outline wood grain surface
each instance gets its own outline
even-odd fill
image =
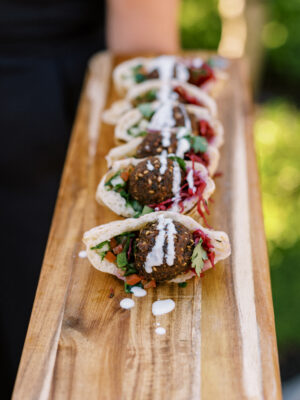
[[[125,295],[122,282],[91,267],[87,259],[78,258],[78,254],[84,247],[81,241],[83,231],[118,218],[112,212],[96,203],[95,192],[97,184],[106,170],[105,156],[113,144],[113,127],[101,123],[101,111],[118,98],[111,83],[111,68],[124,58],[111,56],[107,53],[100,53],[91,60],[74,127],[33,309],[12,399],[90,399],[112,400],[183,399],[223,400],[258,399],[281,399],[281,390],[268,261],[265,240],[257,168],[253,143],[251,102],[246,65],[242,60],[231,62],[229,69],[229,80],[218,97],[219,115],[225,130],[225,144],[222,149],[219,169],[224,175],[217,179],[210,221],[212,227],[228,232],[232,246],[232,257],[206,272],[202,280],[191,280],[185,288],[166,284],[150,290],[145,298],[135,299],[137,305],[131,310],[120,309],[119,302]],[[175,311],[155,318],[151,312],[153,300],[171,298],[176,302]],[[161,336],[154,333],[157,321],[166,329],[166,334]],[[112,287],[115,293],[114,298],[108,298]]]

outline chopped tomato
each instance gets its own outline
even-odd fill
[[[156,287],[156,283],[155,280],[152,280],[150,281],[145,284],[144,283],[144,288],[147,289]]]
[[[126,182],[128,180],[129,176],[129,172],[127,171],[123,171],[120,175],[121,178]]]
[[[118,243],[117,242],[115,238],[112,238],[110,241],[110,247],[112,248],[116,247]]]
[[[123,249],[123,245],[121,244],[117,245],[117,246],[113,248],[113,253],[117,255],[117,254],[121,253]]]
[[[126,282],[127,284],[132,286],[141,281],[142,278],[140,277],[136,274],[133,274],[126,277]]]
[[[108,261],[111,262],[115,262],[116,260],[116,256],[110,251],[108,251],[105,256],[104,258]]]

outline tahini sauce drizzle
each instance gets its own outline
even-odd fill
[[[158,223],[157,227],[158,231],[158,234],[155,239],[155,243],[151,251],[147,255],[145,263],[145,270],[148,274],[152,272],[152,267],[154,266],[158,266],[162,264],[163,264],[163,259],[164,255],[163,251],[163,247],[165,239],[165,227],[167,223],[167,220],[161,215],[158,219]]]
[[[176,60],[177,59],[173,56],[161,56],[156,58],[151,62],[150,66],[151,70],[158,69],[159,79],[163,81],[171,80],[173,77],[174,68]]]
[[[182,82],[184,82],[188,81],[189,77],[189,73],[187,68],[186,67],[186,66],[179,62],[176,65],[176,79]]]
[[[173,168],[173,173],[172,190],[174,197],[173,196],[174,205],[178,203],[180,199],[180,194],[181,176],[181,170],[177,161],[174,161]]]
[[[148,170],[151,171],[155,170],[154,169],[154,167],[150,161],[151,160],[148,160],[146,165]]]
[[[167,228],[167,248],[166,261],[169,266],[171,266],[174,264],[175,256],[175,249],[174,236],[176,233],[176,229],[174,224],[172,220],[168,223]]]
[[[160,162],[160,171],[159,171],[162,175],[166,172],[167,168],[167,151],[165,150],[163,150],[160,157],[159,156]]]
[[[161,88],[158,94],[159,100],[163,103],[167,101],[171,97],[172,93],[171,86],[170,82],[173,77],[174,68],[176,60],[175,56],[161,56],[154,59],[152,63],[153,69],[158,69],[159,77],[162,83]]]
[[[178,140],[177,145],[176,156],[181,157],[179,158],[184,158],[184,154],[188,151],[190,150],[190,142],[183,136],[185,136],[191,133],[189,131],[187,128],[183,127],[179,129],[176,136]]]
[[[162,139],[162,143],[163,147],[167,147],[166,148],[170,146],[171,142],[171,133],[170,129],[163,129],[161,132]]]
[[[189,188],[192,189],[192,192],[195,193],[196,189],[194,185],[194,182],[193,169],[190,169],[186,177],[186,179],[188,183]]]
[[[175,127],[176,122],[173,117],[173,104],[168,98],[157,110],[153,116],[148,126],[148,129],[153,130],[161,130],[165,128]]]
[[[174,234],[176,234],[175,224],[174,226],[172,219],[168,218],[164,218],[161,214],[158,219],[158,224],[157,226],[158,234],[155,239],[155,243],[151,251],[147,255],[144,267],[147,273],[151,273],[154,266],[158,266],[163,264],[164,257],[164,253],[163,248],[165,241],[167,232],[167,238],[168,242],[167,247],[166,261],[169,266],[174,264],[175,255]]]

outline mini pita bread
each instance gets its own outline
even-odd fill
[[[111,167],[115,161],[123,159],[135,157],[137,148],[142,142],[144,137],[140,137],[135,139],[134,139],[127,143],[116,147],[111,149],[106,157],[107,162],[109,167]],[[217,148],[213,147],[215,146],[208,145],[207,152],[210,162],[209,167],[208,165],[207,169],[211,178],[215,173],[219,164],[220,154]]]
[[[114,237],[126,232],[137,231],[144,227],[147,223],[157,221],[159,216],[162,215],[166,218],[169,218],[182,224],[192,232],[200,228],[204,233],[208,235],[215,249],[215,264],[219,261],[226,259],[231,253],[229,238],[225,232],[212,230],[205,228],[191,217],[173,212],[162,211],[144,215],[139,218],[130,218],[130,219],[114,221],[103,225],[98,226],[84,233],[83,241],[86,246],[87,255],[90,262],[97,270],[114,275],[120,279],[124,280],[125,278],[121,275],[120,271],[116,265],[104,259],[101,262],[101,259],[95,250],[91,250],[91,248],[104,241],[109,240]],[[183,282],[191,278],[195,275],[191,270],[178,276],[169,282]]]
[[[142,65],[148,72],[150,65],[151,61],[153,63],[154,58],[138,57],[123,62],[116,66],[113,72],[113,79],[115,87],[119,95],[123,96],[136,84],[132,70],[135,66]],[[228,74],[224,71],[218,68],[213,67],[216,80],[209,81],[200,87],[210,94],[215,94],[219,93],[220,89],[228,78]],[[180,58],[178,58],[178,63],[180,63]]]
[[[125,99],[120,100],[113,103],[110,109],[103,111],[102,118],[105,123],[115,125],[123,114],[130,109],[133,108],[133,103],[136,98],[146,93],[151,90],[159,90],[167,84],[162,81],[157,79],[158,80],[150,80],[134,86],[130,88],[126,95]],[[208,95],[205,91],[193,85],[184,82],[180,82],[177,80],[173,80],[169,83],[173,89],[178,86],[183,88],[187,93],[189,95],[197,99],[201,103],[204,108],[208,109],[211,115],[215,117],[217,114],[217,106],[215,100]]]
[[[122,115],[116,125],[115,130],[115,140],[117,144],[124,141],[126,142],[130,141],[134,139],[134,137],[128,134],[128,130],[138,123],[144,118],[143,115],[137,107],[128,111]],[[194,105],[186,104],[188,105],[184,105],[185,109],[188,113],[193,115],[199,120],[204,120],[208,122],[211,126],[215,132],[215,136],[214,141],[210,144],[218,148],[221,147],[224,141],[224,130],[221,122],[212,116],[207,109]],[[174,102],[174,106],[176,106],[176,102]],[[149,126],[150,120],[148,124]],[[147,129],[147,127],[144,128]]]
[[[126,217],[132,217],[137,213],[131,206],[127,205],[125,199],[118,193],[112,190],[106,190],[105,183],[118,172],[118,171],[131,165],[137,166],[136,165],[145,160],[146,159],[140,159],[131,158],[119,161],[116,161],[108,172],[104,175],[99,184],[96,193],[96,198],[97,202],[106,206],[119,215]],[[208,201],[215,189],[215,184],[213,180],[209,178],[207,169],[201,163],[195,163],[195,169],[200,172],[201,177],[206,183],[206,187],[203,193],[203,198]],[[184,209],[184,213],[189,212],[197,203],[198,199],[196,196],[193,198],[189,198],[183,202]],[[169,209],[170,211],[179,212],[180,209],[178,205],[174,204]],[[188,161],[186,163],[187,167],[192,167],[192,162]]]

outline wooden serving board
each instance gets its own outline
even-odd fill
[[[92,59],[82,95],[68,153],[44,261],[14,391],[13,399],[99,399],[104,400],[201,399],[206,400],[281,399],[281,390],[268,261],[264,232],[258,176],[252,135],[252,111],[245,63],[241,61],[230,62],[228,82],[218,97],[219,117],[224,125],[226,142],[222,149],[219,169],[224,175],[216,181],[217,186],[210,221],[213,228],[228,232],[232,246],[232,256],[206,273],[201,280],[192,279],[184,289],[173,283],[149,290],[147,297],[136,299],[136,306],[130,311],[119,307],[120,300],[126,296],[122,282],[111,276],[97,271],[85,260],[77,256],[84,247],[81,240],[84,231],[117,218],[111,211],[95,203],[95,188],[106,169],[105,155],[113,145],[113,127],[101,123],[101,111],[117,99],[111,80],[112,67],[125,58],[111,56],[107,53],[99,53]],[[150,313],[153,300],[172,298],[176,304],[175,311],[156,318]],[[157,321],[166,329],[166,334],[161,336],[154,333]],[[114,298],[109,297],[111,287],[115,293]]]

